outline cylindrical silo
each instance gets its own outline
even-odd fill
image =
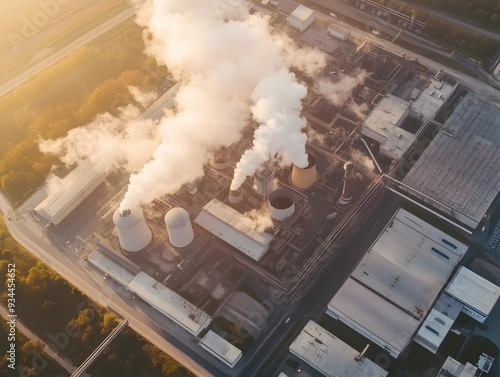
[[[137,252],[148,246],[152,239],[152,233],[145,220],[143,212],[141,208],[138,206],[133,208],[124,210],[117,209],[113,216],[113,221],[118,231],[120,244],[125,251],[132,252]]]
[[[215,152],[211,163],[212,167],[218,170],[223,170],[229,167],[229,153],[227,149],[227,148],[222,147]]]
[[[188,246],[194,239],[194,234],[190,220],[188,212],[183,208],[177,207],[169,210],[165,216],[165,222],[170,241],[173,246],[180,248]]]
[[[269,202],[270,206],[269,208],[271,217],[275,220],[282,221],[292,216],[295,210],[294,197],[293,193],[290,190],[282,188],[284,189],[278,189],[272,192],[269,196]]]
[[[256,194],[262,197],[267,197],[275,188],[275,171],[269,168],[266,168],[261,171],[258,171],[254,176],[253,185],[253,189]]]
[[[349,204],[352,199],[352,194],[353,174],[354,164],[349,161],[344,164],[344,170],[345,172],[343,182],[343,189],[342,194],[338,201],[338,205],[345,205]]]
[[[309,188],[315,183],[317,179],[316,162],[316,158],[312,154],[308,153],[308,164],[305,168],[301,168],[294,165],[293,166],[290,178],[290,181],[293,186],[299,189],[304,190]]]
[[[233,204],[237,204],[241,202],[242,202],[244,196],[243,193],[242,189],[241,188],[237,190],[230,190],[228,198],[229,202]]]

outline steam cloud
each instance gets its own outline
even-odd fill
[[[290,71],[291,68],[301,70],[313,77],[325,66],[325,56],[315,49],[297,47],[289,37],[272,33],[266,16],[249,13],[246,5],[234,0],[132,0],[137,15],[136,22],[145,28],[144,37],[148,53],[167,66],[180,87],[175,99],[175,112],[171,112],[158,121],[140,119],[140,110],[131,106],[125,107],[117,118],[107,114],[100,115],[89,125],[70,131],[65,138],[40,142],[42,152],[60,154],[62,161],[69,165],[90,157],[93,162],[104,161],[109,165],[125,167],[131,174],[128,189],[121,204],[121,209],[148,202],[161,195],[176,192],[183,184],[191,182],[203,175],[203,166],[217,148],[237,143],[251,116],[258,123],[252,148],[243,155],[237,166],[231,188],[235,189],[251,174],[268,161],[284,165],[294,163],[301,167],[307,164],[305,145],[307,137],[303,132],[307,122],[301,117],[301,100],[308,92]],[[141,93],[132,87],[131,92],[139,104],[145,106],[153,100],[153,95]]]

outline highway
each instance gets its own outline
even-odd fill
[[[134,9],[130,8],[125,10],[74,41],[55,53],[51,55],[15,77],[0,85],[0,97],[6,94],[21,84],[25,82],[39,72],[57,62],[80,47],[88,43],[99,36],[108,31],[134,14]]]

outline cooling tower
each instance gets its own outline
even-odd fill
[[[211,162],[212,167],[218,170],[223,170],[229,167],[229,153],[227,149],[225,148],[221,148],[214,153],[214,155],[212,163]]]
[[[273,219],[278,221],[282,221],[292,216],[295,209],[294,198],[293,194],[290,190],[286,189],[279,189],[272,192],[269,196],[270,210],[270,214]]]
[[[148,246],[152,239],[152,232],[146,223],[142,209],[138,206],[130,209],[120,211],[118,208],[113,215],[113,221],[118,231],[120,244],[125,251],[132,252],[137,252]]]
[[[241,202],[242,202],[243,198],[244,197],[243,192],[240,187],[240,189],[236,190],[230,190],[228,198],[229,202],[233,204],[237,204]]]
[[[267,168],[263,170],[258,172],[254,175],[253,188],[254,192],[258,195],[262,197],[266,197],[270,195],[274,191],[275,187],[275,181],[274,183],[275,174],[274,170]]]
[[[352,199],[352,192],[353,176],[353,172],[354,166],[352,162],[349,161],[344,164],[344,170],[345,172],[343,182],[343,189],[342,194],[338,201],[338,205],[345,205],[349,204]]]
[[[298,167],[294,164],[293,166],[290,178],[290,181],[293,186],[299,189],[304,190],[309,188],[315,183],[317,179],[316,162],[316,158],[312,154],[308,153],[308,163],[307,167],[303,168]]]
[[[191,224],[188,212],[185,209],[178,207],[170,209],[165,216],[165,222],[170,241],[173,246],[180,248],[188,246],[194,239],[194,233]]]

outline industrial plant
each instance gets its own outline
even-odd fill
[[[87,160],[58,182],[59,189],[32,208],[46,235],[66,244],[94,274],[126,290],[144,313],[154,318],[159,313],[197,345],[196,355],[225,375],[242,375],[263,344],[279,332],[289,335],[287,362],[275,366],[282,375],[291,376],[304,367],[326,376],[365,377],[390,375],[416,352],[423,352],[449,367],[455,362],[486,370],[478,360],[465,360],[460,351],[449,351],[452,337],[460,337],[467,346],[466,326],[477,328],[490,319],[500,296],[499,267],[484,261],[498,260],[500,237],[500,111],[498,106],[471,91],[444,71],[434,71],[371,40],[357,40],[345,26],[336,26],[302,4],[287,13],[278,10],[269,16],[272,27],[327,55],[325,67],[314,77],[292,67],[293,75],[306,89],[299,118],[304,120],[305,162],[284,165],[274,152],[235,190],[231,183],[245,153],[255,147],[254,137],[260,123],[250,118],[238,142],[211,149],[199,177],[183,184],[178,190],[127,207],[124,200],[130,193],[125,172]],[[157,107],[176,109],[176,84],[143,114],[144,118],[158,116]],[[283,1],[266,3],[264,9],[288,6]],[[98,187],[105,202],[93,200]],[[498,355],[486,355],[498,365]],[[377,354],[389,360],[384,366]]]

